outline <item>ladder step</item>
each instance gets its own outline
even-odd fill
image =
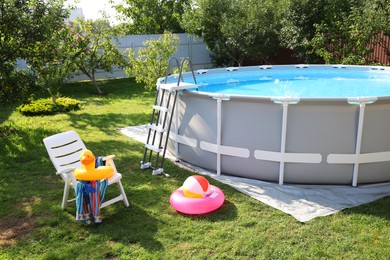
[[[197,85],[192,83],[181,82],[178,84],[179,83],[174,83],[160,84],[159,87],[160,89],[164,89],[170,91],[182,90],[192,88],[197,88]]]
[[[169,112],[169,109],[165,107],[154,105],[153,104],[153,109],[158,110],[164,112]]]
[[[163,150],[158,147],[150,144],[145,144],[145,148],[146,148],[155,152],[159,153]]]
[[[160,133],[162,133],[166,132],[166,129],[165,129],[158,125],[154,124],[148,124],[148,127],[151,129]]]

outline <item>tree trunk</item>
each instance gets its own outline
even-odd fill
[[[56,105],[56,99],[57,99],[56,95],[51,95],[51,99],[54,105],[55,103]]]
[[[92,77],[92,83],[96,88],[99,95],[102,95],[103,93],[100,88],[94,77]]]
[[[95,70],[93,67],[91,71],[91,76],[92,82],[96,88],[99,95],[102,95],[103,93],[99,87],[98,84],[95,79]]]
[[[88,71],[83,69],[80,70],[83,72],[90,80],[91,78],[92,84],[96,87],[98,95],[102,95],[104,94],[101,90],[96,80],[95,79],[95,74],[93,70],[91,73],[88,73]]]

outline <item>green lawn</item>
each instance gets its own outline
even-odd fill
[[[121,134],[117,128],[148,123],[154,96],[144,91],[143,86],[135,83],[132,78],[103,82],[102,89],[110,94],[103,97],[95,96],[95,89],[88,83],[67,84],[63,89],[62,94],[83,101],[83,107],[79,111],[51,116],[26,117],[14,111],[17,105],[0,105],[0,213],[0,259],[206,259],[210,258],[237,259],[390,259],[390,197],[362,206],[342,211],[330,216],[317,218],[306,223],[300,223],[292,217],[253,199],[229,187],[209,178],[210,183],[219,187],[224,191],[226,200],[222,208],[210,214],[199,216],[188,216],[180,214],[171,208],[169,201],[170,193],[178,188],[191,173],[166,160],[164,168],[172,177],[152,176],[150,170],[139,170],[139,163],[142,159],[144,145]],[[61,203],[63,183],[60,177],[56,176],[41,139],[50,135],[72,129],[76,130],[89,148],[96,154],[116,154],[116,166],[123,175],[123,182],[130,204],[126,209],[121,202],[102,209],[103,223],[99,225],[79,223],[74,220],[75,205],[70,205],[65,211],[61,211]],[[109,187],[107,197],[111,194],[115,187]]]

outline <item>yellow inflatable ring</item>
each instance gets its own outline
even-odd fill
[[[91,151],[89,150],[84,150],[80,156],[80,161],[82,165],[82,167],[75,169],[74,174],[74,175],[77,180],[88,181],[100,180],[102,179],[111,177],[114,173],[114,169],[110,166],[100,166],[96,168],[95,167],[95,157]]]

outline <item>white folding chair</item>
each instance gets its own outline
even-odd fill
[[[51,160],[56,170],[56,174],[61,176],[65,183],[62,202],[62,209],[66,208],[68,203],[75,201],[75,198],[71,199],[68,199],[71,186],[75,191],[78,183],[73,174],[74,169],[81,167],[80,158],[82,151],[87,149],[85,145],[76,132],[72,130],[69,131],[53,135],[44,139],[43,140],[45,146]],[[102,203],[101,208],[122,200],[127,208],[129,205],[122,183],[121,184],[122,175],[117,172],[113,159],[114,155],[103,157],[103,161],[106,161],[106,165],[113,167],[114,171],[113,176],[108,179],[108,185],[115,184],[116,182],[120,191],[120,195]]]

